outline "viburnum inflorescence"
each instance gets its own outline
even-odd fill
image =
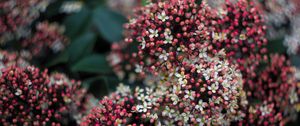
[[[249,56],[256,57],[266,53],[264,46],[267,42],[264,36],[266,27],[263,25],[263,21],[253,3],[241,0],[234,4],[228,1],[224,4],[222,8],[213,9],[203,1],[201,5],[196,4],[194,0],[186,0],[184,1],[178,0],[169,1],[154,3],[141,9],[136,13],[136,17],[131,19],[130,22],[126,26],[126,30],[128,30],[125,41],[129,43],[138,42],[139,44],[139,51],[134,56],[140,59],[138,65],[143,66],[146,71],[153,72],[166,66],[166,64],[177,65],[181,63],[180,61],[182,57],[193,56],[198,56],[202,53],[198,51],[204,49],[211,53],[215,53],[223,49],[225,49],[230,62],[237,62],[242,65]]]
[[[133,94],[129,95],[128,96],[130,89],[126,88],[116,94],[114,93],[111,98],[106,98],[100,102],[100,107],[95,108],[89,116],[88,115],[85,122],[89,124],[132,124],[148,124],[146,123],[170,125],[204,124],[221,125],[221,124],[228,125],[233,121],[241,120],[245,114],[240,110],[247,105],[246,95],[243,89],[242,78],[240,72],[234,68],[236,67],[229,64],[227,60],[224,59],[225,55],[224,52],[220,51],[215,56],[207,55],[206,52],[202,52],[208,56],[206,57],[187,58],[183,58],[184,66],[171,68],[168,74],[163,72],[159,74],[160,79],[156,82],[157,86],[153,85],[145,89],[137,88]],[[114,118],[107,118],[111,113]]]
[[[51,76],[47,75],[47,70],[41,71],[37,68],[29,66],[22,68],[11,66],[12,67],[3,68],[0,83],[1,90],[0,97],[1,95],[0,104],[0,120],[1,124],[6,125],[21,125],[55,125],[68,124],[71,119],[77,114],[72,112],[78,112],[83,110],[84,98],[84,90],[79,88],[80,84],[79,82],[65,78],[65,76],[61,74],[55,74]]]

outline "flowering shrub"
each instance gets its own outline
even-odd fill
[[[80,112],[80,109],[85,109],[79,107],[83,105],[83,97],[85,92],[79,88],[80,83],[73,80],[68,80],[64,75],[60,74],[55,74],[51,76],[47,75],[47,70],[41,71],[37,68],[30,66],[22,68],[11,66],[12,67],[3,68],[1,78],[0,108],[1,118],[0,122],[4,125],[9,125],[13,124],[17,125],[21,124],[28,125],[54,125],[67,124],[66,119],[76,115],[72,112]]]

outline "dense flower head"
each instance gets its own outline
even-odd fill
[[[64,30],[63,27],[62,27],[55,23],[41,22],[36,25],[36,30],[34,34],[29,38],[26,39],[21,43],[24,48],[29,50],[29,52],[31,52],[33,56],[38,56],[44,54],[42,53],[52,52],[56,53],[62,51],[68,43],[68,42],[67,38],[63,35]]]
[[[80,83],[73,80],[66,79],[64,75],[60,74],[55,74],[51,76],[47,75],[47,70],[42,71],[32,66],[27,66],[26,68],[22,68],[11,66],[12,67],[3,68],[0,83],[1,89],[0,110],[1,124],[6,125],[21,125],[19,124],[28,125],[57,125],[66,124],[69,122],[63,122],[70,120],[71,116],[77,114],[71,112],[76,112],[80,105],[83,104],[81,100],[82,100],[80,93],[86,93],[79,88]],[[75,94],[79,94],[78,96]]]
[[[244,85],[245,90],[247,94],[247,98],[251,104],[248,106],[248,110],[247,116],[241,124],[246,124],[250,125],[254,124],[259,125],[275,125],[284,124],[289,121],[290,121],[292,116],[296,113],[295,107],[299,102],[299,98],[300,94],[296,79],[294,75],[295,69],[296,68],[292,67],[286,56],[277,54],[272,54],[269,59],[266,63],[260,65],[264,66],[260,69],[256,69],[250,77],[249,76]]]
[[[156,124],[184,125],[191,124],[229,125],[233,121],[241,120],[245,114],[240,110],[247,105],[246,95],[243,91],[242,78],[240,73],[234,65],[230,65],[227,60],[224,59],[225,55],[224,52],[220,51],[214,56],[208,55],[204,52],[207,57],[197,58],[183,58],[184,66],[171,68],[168,73],[163,70],[157,72],[158,74],[154,77],[158,79],[154,82],[157,86],[153,85],[145,88],[136,88],[133,94],[127,95],[130,90],[129,88],[121,88],[124,90],[118,90],[118,96],[114,92],[110,98],[104,98],[104,100],[100,101],[100,107],[95,108],[93,112],[87,118],[89,124],[95,124],[95,121],[98,120],[97,125],[100,122],[107,125],[118,123],[125,124],[131,123],[127,120],[133,119],[133,122],[139,122],[143,124],[151,123]],[[137,117],[143,118],[138,121],[134,119],[141,119]],[[111,116],[115,117],[112,120]]]
[[[241,125],[273,125],[284,124],[291,120],[299,106],[298,98],[300,94],[299,86],[295,78],[295,69],[291,65],[288,57],[279,54],[273,55],[269,55],[266,48],[267,42],[265,35],[266,26],[259,9],[253,2],[248,2],[245,0],[225,0],[225,4],[221,2],[216,6],[205,1],[198,5],[194,0],[173,0],[153,3],[141,8],[125,27],[125,42],[113,45],[111,54],[109,60],[117,74],[123,77],[129,72],[131,75],[143,78],[146,85],[150,85],[149,89],[136,89],[134,93],[134,102],[129,103],[134,109],[133,113],[138,113],[151,123],[162,124],[184,125],[188,124],[229,125],[236,122]],[[130,50],[136,46],[138,50]],[[101,118],[104,115],[98,115],[97,118]]]
[[[47,6],[51,0],[1,0],[0,5],[1,14],[0,15],[0,24],[1,28],[0,31],[0,41],[1,43],[6,42],[14,38],[20,38],[29,35],[30,31],[29,25],[30,26],[31,25],[33,21],[39,17],[39,13],[44,10],[45,10]]]
[[[121,84],[116,92],[112,93],[109,97],[105,97],[100,101],[98,106],[92,109],[90,114],[83,118],[81,125],[91,125],[89,124],[98,125],[111,125],[124,124],[128,124],[129,118],[135,119],[135,117],[138,118],[138,116],[133,116],[132,112],[132,108],[135,103],[132,93],[129,87],[125,86]]]
[[[267,52],[264,46],[267,42],[264,36],[266,27],[263,25],[263,21],[253,3],[241,0],[236,3],[232,3],[228,1],[221,8],[213,9],[204,2],[200,5],[196,4],[194,0],[187,0],[183,1],[179,0],[154,3],[150,5],[142,8],[136,13],[136,17],[131,19],[126,28],[129,32],[124,36],[128,37],[124,40],[129,43],[139,42],[139,50],[135,56],[140,59],[139,64],[147,70],[151,72],[161,68],[168,64],[175,65],[180,64],[181,57],[194,56],[200,56],[201,54],[200,50],[206,50],[212,53],[225,49],[227,53],[227,56],[231,62],[236,62],[243,64],[245,58],[254,55],[263,54]]]

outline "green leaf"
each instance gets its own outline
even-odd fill
[[[148,0],[142,0],[142,6],[144,6],[148,5],[150,1]]]
[[[50,67],[61,63],[65,63],[68,62],[69,58],[69,54],[66,50],[64,51],[60,54],[59,53],[58,57],[55,58],[46,64],[47,67]]]
[[[69,38],[73,38],[80,34],[81,33],[85,32],[90,26],[91,22],[90,24],[91,11],[87,8],[84,5],[80,11],[80,12],[72,14],[66,18],[64,22],[64,26],[66,27],[66,34]]]
[[[59,12],[59,11],[63,2],[64,1],[56,1],[52,3],[46,8],[46,10],[44,16],[48,18],[50,18],[60,13]]]
[[[279,37],[279,38],[271,40],[269,40],[267,47],[269,53],[284,53],[286,52],[286,48],[283,44],[284,39],[283,37]]]
[[[91,53],[95,44],[96,40],[96,35],[92,32],[88,32],[80,36],[73,41],[67,50],[68,50],[69,56],[70,56],[69,61],[71,63],[75,62],[87,55]]]
[[[98,55],[92,55],[85,58],[81,60],[74,65],[73,65],[71,70],[75,72],[80,72],[95,73],[99,73],[103,74],[110,73],[112,72],[111,68],[107,62],[106,60],[106,56],[104,55],[96,54]]]
[[[125,18],[120,14],[108,9],[108,8],[102,6],[98,6],[93,12],[93,23],[101,34],[103,38],[104,38],[110,42],[116,42],[121,40],[122,39],[123,29],[123,24],[126,23],[126,18]]]

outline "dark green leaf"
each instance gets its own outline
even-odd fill
[[[123,25],[126,21],[126,17],[125,19],[122,15],[115,12],[105,7],[101,6],[99,7],[97,7],[93,12],[93,22],[103,37],[104,38],[110,42],[116,42],[121,40],[122,38],[123,29]]]
[[[284,53],[286,52],[286,48],[283,44],[283,42],[284,38],[282,37],[272,40],[269,40],[269,41],[267,46],[269,53]]]
[[[91,53],[96,41],[96,35],[92,32],[88,32],[75,39],[74,40],[71,44],[68,49],[69,57],[70,55],[69,62],[72,63],[78,61],[78,60],[87,55]]]
[[[101,55],[97,54],[99,55],[92,55],[85,58],[81,60],[74,65],[72,67],[72,71],[76,72],[80,72],[97,73],[110,73],[112,72],[111,68],[107,62],[106,59],[105,55]]]
[[[83,7],[80,12],[72,14],[65,19],[64,24],[66,28],[66,35],[71,39],[75,37],[81,33],[86,31],[89,28],[90,24],[90,20],[91,12],[88,8],[84,7]]]
[[[55,58],[46,64],[47,67],[50,67],[61,63],[65,63],[68,62],[69,58],[69,54],[66,50],[60,54]]]

